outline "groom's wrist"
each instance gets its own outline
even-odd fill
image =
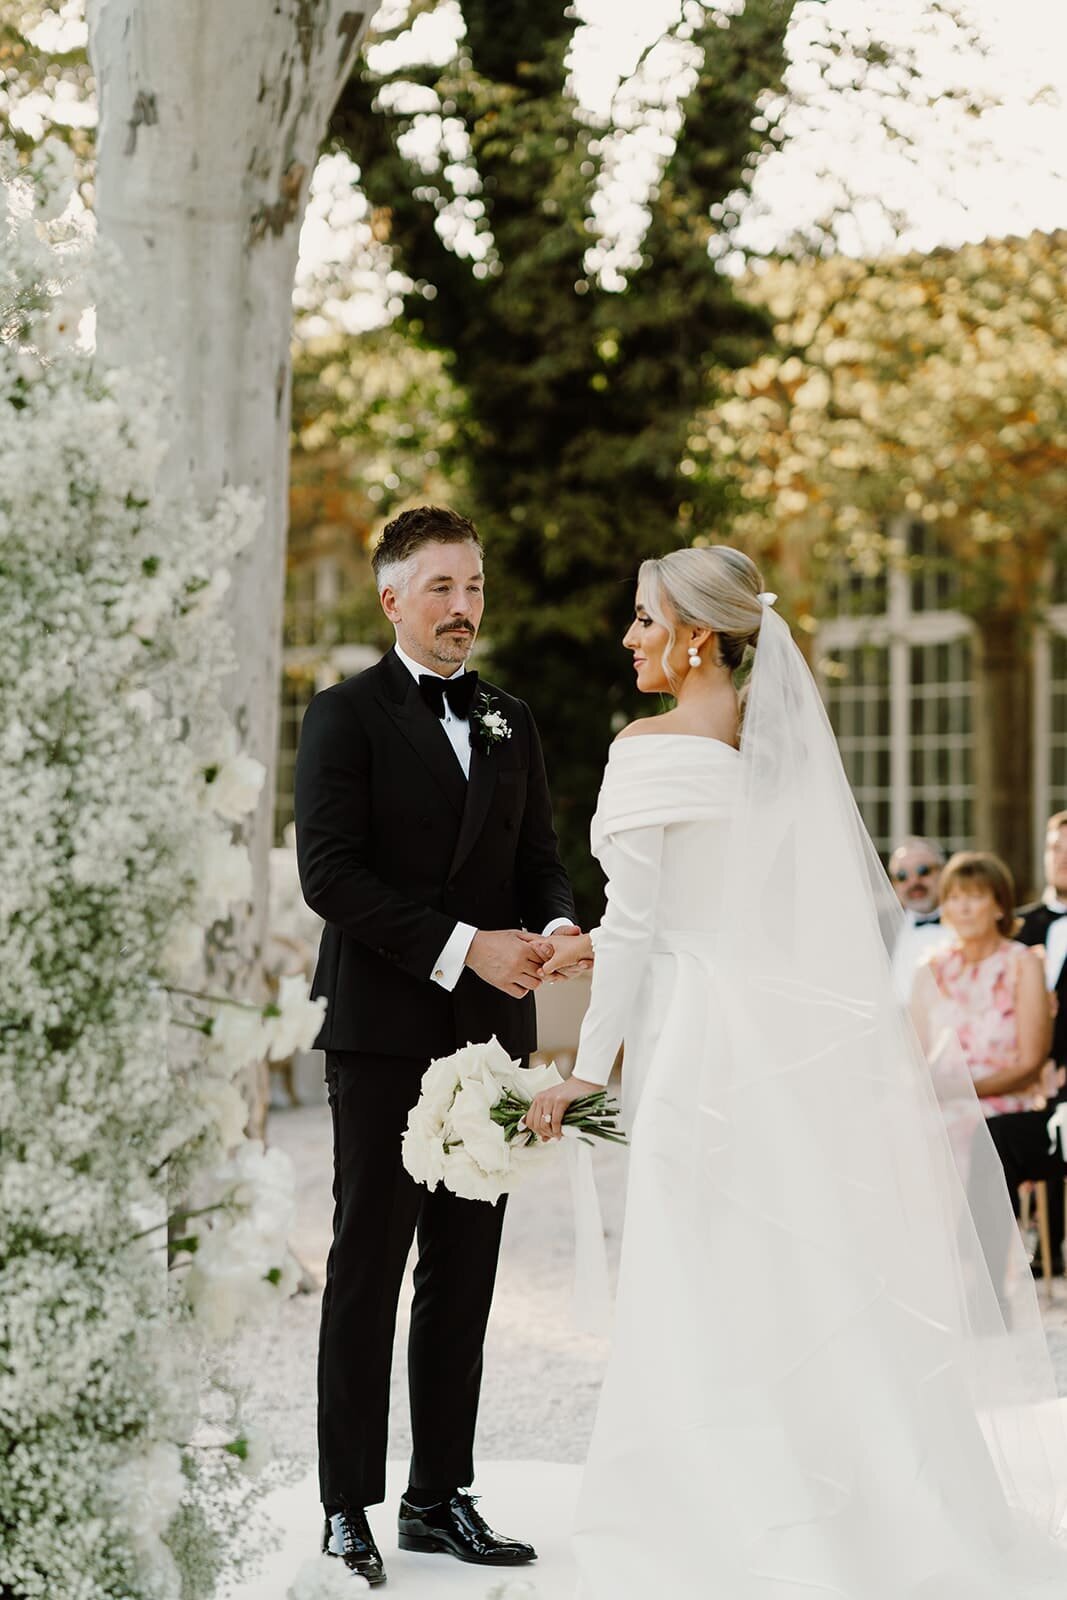
[[[430,975],[433,982],[450,992],[454,989],[463,971],[470,948],[478,931],[474,926],[458,921],[455,927],[439,956]]]

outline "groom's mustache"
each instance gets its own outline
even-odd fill
[[[474,637],[474,629],[470,625],[462,624],[446,624],[438,627],[436,631],[436,635],[461,632]]]

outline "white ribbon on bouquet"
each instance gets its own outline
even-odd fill
[[[595,1177],[590,1144],[577,1128],[563,1125],[561,1132],[566,1154],[574,1214],[574,1275],[572,1295],[572,1316],[577,1327],[582,1331],[606,1337],[611,1327],[612,1301],[603,1219]],[[521,1130],[527,1129],[524,1118],[519,1125]]]

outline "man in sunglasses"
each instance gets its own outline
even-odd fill
[[[894,982],[898,998],[904,1005],[909,1002],[915,973],[920,963],[929,952],[948,938],[947,931],[942,929],[938,907],[940,875],[947,858],[940,846],[924,837],[909,837],[895,846],[889,858],[889,875],[898,898],[906,914],[906,925],[901,932],[893,958]]]
[[[901,842],[894,848],[889,861],[889,874],[900,903],[909,916],[909,921],[915,922],[936,916],[939,923],[938,898],[940,875],[946,859],[941,847],[924,838],[912,837]]]

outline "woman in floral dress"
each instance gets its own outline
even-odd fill
[[[926,962],[937,993],[937,1025],[953,1030],[966,1059],[993,1142],[1007,1171],[1010,1166],[1004,1155],[1012,1148],[1012,1119],[1040,1110],[1045,1104],[1042,1083],[1050,1051],[1052,1017],[1040,951],[1015,942],[1014,887],[1010,870],[994,853],[965,851],[952,857],[943,872],[940,894],[942,920],[956,936],[951,944],[932,953]],[[1019,1189],[1009,1177],[1008,1188],[1015,1215],[1019,1214]]]

